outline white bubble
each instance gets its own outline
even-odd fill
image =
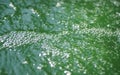
[[[56,5],[56,7],[60,7],[61,5],[61,3],[59,1]]]
[[[43,68],[39,66],[37,66],[37,70],[38,68],[39,70]]]
[[[73,30],[79,30],[79,25],[77,24],[73,24],[72,26]]]
[[[71,72],[66,70],[63,72],[67,75],[71,75]]]
[[[42,56],[41,52],[40,54],[39,52],[39,57]]]
[[[28,64],[28,62],[27,61],[23,61],[22,64]]]
[[[95,69],[97,66],[95,63],[94,65]]]
[[[86,74],[87,72],[87,70],[83,70],[85,71],[82,73]]]
[[[108,27],[110,27],[109,23],[107,26]]]
[[[59,67],[59,69],[62,69],[62,67]]]
[[[31,9],[32,13],[35,14],[36,13],[34,9]]]
[[[113,3],[114,5],[118,7],[119,5],[120,7],[120,2],[114,0]]]
[[[10,2],[9,6],[13,8],[15,11],[16,9],[16,7]]]
[[[55,67],[56,63],[52,61],[49,61],[49,63],[51,67]]]

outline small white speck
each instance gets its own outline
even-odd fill
[[[59,1],[56,5],[56,7],[60,7],[61,5]]]
[[[64,73],[67,75],[71,75],[71,72],[70,71],[66,71],[65,69]]]
[[[68,34],[68,31],[63,31],[63,35]]]
[[[116,1],[113,1],[113,4],[118,7],[119,5],[120,7],[120,2]]]
[[[65,67],[69,69],[70,66],[68,65]]]
[[[74,50],[75,51],[77,51],[76,47]]]
[[[79,30],[79,25],[77,24],[73,24],[72,26],[73,30]]]
[[[40,16],[38,13],[37,16]]]
[[[59,67],[59,69],[62,69],[62,67]]]
[[[5,20],[8,18],[4,17],[4,21]]]
[[[44,51],[43,54],[43,56],[46,56],[47,55]]]
[[[54,20],[54,18],[51,19]]]
[[[108,27],[110,27],[109,23],[107,26]]]
[[[68,53],[64,53],[63,57],[61,58],[69,58],[70,55]]]
[[[90,22],[91,24],[95,22],[93,21],[92,19]]]
[[[97,66],[95,63],[94,65],[95,69]]]
[[[85,71],[82,73],[86,74],[87,70],[83,70]]]
[[[34,9],[31,9],[32,13],[35,14],[36,13]]]
[[[51,61],[49,61],[49,63],[51,67],[55,67],[55,62]]]
[[[11,3],[8,5],[13,8],[15,11],[16,9],[16,7]]]
[[[0,42],[4,42],[4,40],[0,39]]]
[[[38,66],[36,66],[38,67],[36,68],[40,70],[42,67]]]
[[[39,57],[42,56],[41,53],[39,53]]]
[[[23,61],[22,64],[28,64],[28,62],[27,61]]]
[[[118,12],[115,13],[119,16],[120,16],[120,13]]]
[[[12,49],[8,49],[11,51],[12,51]]]

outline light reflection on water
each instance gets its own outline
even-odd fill
[[[120,73],[117,69],[116,66],[116,60],[119,59],[118,42],[120,43],[120,33],[119,29],[115,28],[119,25],[119,21],[118,19],[120,15],[120,13],[116,10],[113,14],[114,8],[114,7],[109,5],[109,3],[101,2],[103,1],[95,2],[96,3],[92,2],[89,3],[89,0],[84,0],[88,2],[88,4],[85,2],[79,4],[79,2],[75,3],[76,0],[75,1],[71,1],[69,2],[73,5],[70,5],[68,0],[68,2],[62,2],[64,1],[58,2],[57,1],[53,4],[49,4],[53,6],[48,9],[47,7],[44,3],[41,8],[40,5],[38,7],[34,8],[32,6],[29,8],[25,8],[20,10],[21,15],[17,14],[18,20],[16,17],[12,16],[12,20],[16,19],[19,26],[15,25],[19,29],[17,30],[22,29],[18,32],[14,27],[13,29],[11,24],[6,24],[8,19],[8,17],[3,14],[3,19],[4,23],[3,26],[0,22],[0,34],[4,32],[4,30],[9,31],[9,33],[4,34],[0,36],[0,51],[1,49],[0,57],[2,65],[2,67],[6,69],[6,65],[4,64],[7,64],[7,68],[10,64],[11,65],[15,64],[20,65],[19,71],[25,73],[24,68],[28,68],[28,72],[27,75],[30,75],[31,71],[29,68],[33,68],[31,69],[36,71],[34,72],[35,73],[39,75],[39,72],[43,73],[43,75],[47,75],[47,72],[50,73],[57,75],[57,72],[61,74],[70,75],[79,75],[77,74],[85,75],[89,74],[91,75],[98,74],[103,75],[108,74],[105,72],[109,71],[108,75],[109,74],[116,74]],[[16,11],[18,10],[15,3],[10,2],[9,6]],[[112,0],[110,0],[110,4],[111,3],[118,7],[120,6],[120,2]],[[25,66],[23,66],[14,59],[21,59],[26,59],[21,61],[21,63]],[[13,10],[9,9],[10,13],[5,13],[8,15],[14,15]],[[39,20],[44,17],[44,19],[42,19],[42,24]],[[11,25],[12,30],[10,32],[10,28],[9,25]],[[7,61],[7,63],[4,62],[4,57]],[[0,66],[0,68],[0,75],[2,71]],[[44,11],[43,12],[40,8],[44,9]],[[5,54],[7,54],[7,58],[6,59]],[[61,31],[57,33],[55,33],[57,31]],[[17,67],[11,67],[13,69]],[[23,22],[21,23],[19,24],[19,22]],[[43,27],[43,31],[41,30]],[[54,31],[53,33],[50,31]],[[8,51],[5,49],[9,49]],[[30,65],[28,66],[26,67],[26,65]],[[11,73],[13,72],[9,72],[7,73]],[[36,5],[34,6],[37,6],[37,2]],[[113,73],[116,72],[117,70],[117,73]],[[111,21],[112,23],[109,22]],[[11,61],[12,63],[9,62]]]

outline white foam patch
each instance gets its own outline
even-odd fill
[[[34,32],[29,32],[23,31],[17,32],[18,31],[13,31],[8,34],[4,35],[0,37],[0,42],[4,43],[2,44],[2,48],[8,47],[9,48],[14,46],[18,46],[30,43],[34,43],[39,41],[40,40],[45,38],[48,39],[49,37],[45,34],[38,34]]]
[[[16,7],[12,4],[14,3],[10,2],[9,6],[13,8],[15,11],[16,9]]]
[[[6,48],[12,48],[10,47],[25,45],[23,44],[35,43],[43,39],[48,40],[46,39],[51,39],[53,41],[57,40],[57,41],[61,40],[59,38],[63,36],[61,35],[65,35],[70,33],[68,31],[64,31],[56,35],[48,34],[43,33],[39,34],[35,32],[23,31],[18,31],[20,32],[14,31],[11,32],[5,35],[1,36],[0,37],[0,43],[2,43],[2,47],[0,49],[4,48],[8,47]],[[83,29],[76,32],[74,33],[83,34],[83,33],[88,34],[97,35],[97,37],[106,36],[118,36],[118,41],[120,41],[120,33],[119,33],[120,31],[118,30],[114,32],[113,32],[109,30],[98,28],[93,28],[89,29],[85,28],[87,29]],[[43,48],[47,49],[45,48],[51,49],[48,47],[50,46],[45,43],[47,42],[43,42],[42,44],[42,48]],[[56,39],[53,39],[54,38]]]

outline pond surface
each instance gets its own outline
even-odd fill
[[[111,0],[107,1],[103,0],[66,0],[30,0],[32,1],[24,0],[0,0],[0,75],[120,75],[120,63],[119,65],[120,59],[120,0]]]

